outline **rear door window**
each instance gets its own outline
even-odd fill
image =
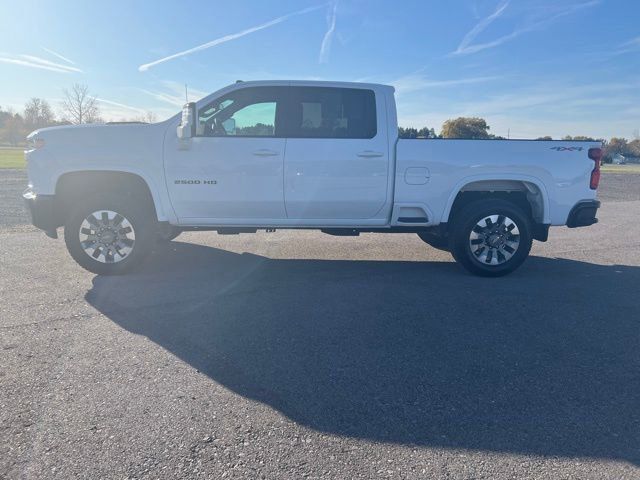
[[[334,138],[357,139],[370,139],[376,136],[377,130],[375,95],[372,90],[328,87],[290,87],[290,93],[287,97],[287,108],[284,131],[286,136],[292,138]]]

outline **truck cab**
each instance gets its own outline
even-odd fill
[[[280,82],[255,84],[248,82],[235,85],[209,99],[188,106],[195,125],[189,136],[181,138],[168,128],[164,146],[165,169],[169,194],[176,217],[181,225],[215,225],[235,224],[247,226],[370,226],[386,224],[391,210],[393,139],[388,138],[387,96],[393,97],[392,88],[371,86],[310,86],[302,82],[284,85]]]

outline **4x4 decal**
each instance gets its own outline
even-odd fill
[[[558,146],[554,147],[551,147],[550,149],[558,151],[558,152],[563,151],[582,151],[583,149],[583,147],[565,147]]]

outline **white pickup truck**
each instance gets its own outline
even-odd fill
[[[27,158],[29,185],[24,197],[35,225],[57,239],[57,228],[64,225],[64,238],[70,254],[83,268],[99,274],[121,274],[139,265],[158,240],[169,241],[185,230],[213,230],[223,234],[279,229],[318,229],[330,235],[357,235],[361,232],[414,233],[433,247],[450,251],[455,259],[473,274],[500,276],[515,270],[528,256],[533,239],[546,241],[550,225],[585,226],[595,223],[601,149],[600,143],[565,141],[399,139],[393,87],[373,84],[303,81],[261,81],[235,83],[185,107],[182,113],[158,124],[114,124],[52,127],[30,133]]]

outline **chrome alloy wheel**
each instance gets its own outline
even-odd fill
[[[127,257],[133,249],[135,241],[135,232],[132,225],[127,218],[113,211],[107,210],[100,210],[92,213],[85,218],[80,227],[79,236],[81,246],[87,255],[102,263],[118,263]]]
[[[490,215],[480,219],[470,233],[469,240],[470,249],[477,261],[486,265],[500,265],[510,260],[516,252],[520,243],[520,234],[516,223],[510,218],[504,215]]]

